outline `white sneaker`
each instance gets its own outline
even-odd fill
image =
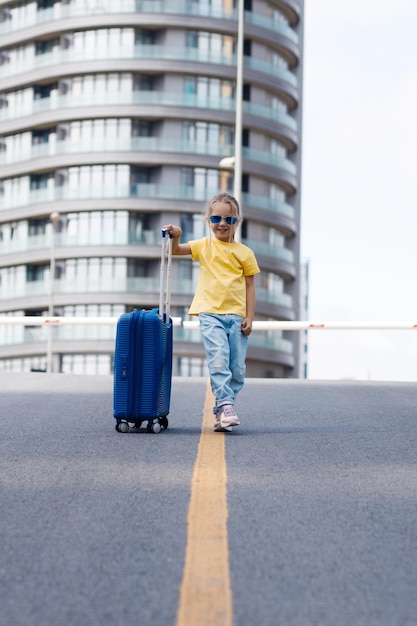
[[[224,429],[231,427],[240,425],[240,421],[236,413],[233,405],[229,404],[221,405],[219,412],[217,414],[217,419],[220,419],[220,426]]]

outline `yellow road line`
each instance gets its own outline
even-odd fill
[[[228,515],[227,500],[227,473],[225,453],[225,434],[213,432],[214,416],[212,410],[214,400],[208,382],[203,414],[202,429],[192,480],[191,493],[187,521],[188,525],[186,553],[176,626],[232,626],[233,612],[229,565],[227,522]]]

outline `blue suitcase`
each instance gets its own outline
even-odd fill
[[[161,249],[161,284],[159,308],[148,310],[137,310],[121,315],[117,324],[114,363],[114,373],[113,414],[116,421],[116,431],[125,433],[141,427],[143,422],[147,422],[147,431],[157,433],[168,427],[168,416],[170,404],[172,373],[172,320],[169,316],[171,281],[171,240],[166,246],[166,234],[163,229]],[[166,261],[166,249],[168,248],[168,264]]]

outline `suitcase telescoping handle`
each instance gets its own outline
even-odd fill
[[[160,288],[159,315],[168,324],[170,314],[171,294],[172,270],[172,236],[168,233],[167,229],[162,229],[161,248]],[[167,238],[168,240],[168,246],[167,243]]]

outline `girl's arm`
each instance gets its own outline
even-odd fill
[[[169,224],[162,227],[168,231],[168,232],[172,237],[172,255],[187,255],[191,254],[191,249],[190,244],[186,243],[180,244],[180,238],[182,233],[182,229],[178,226],[173,225]]]
[[[249,335],[252,330],[252,325],[255,313],[256,297],[254,276],[245,276],[246,284],[246,317],[242,323],[242,331],[245,335]]]

